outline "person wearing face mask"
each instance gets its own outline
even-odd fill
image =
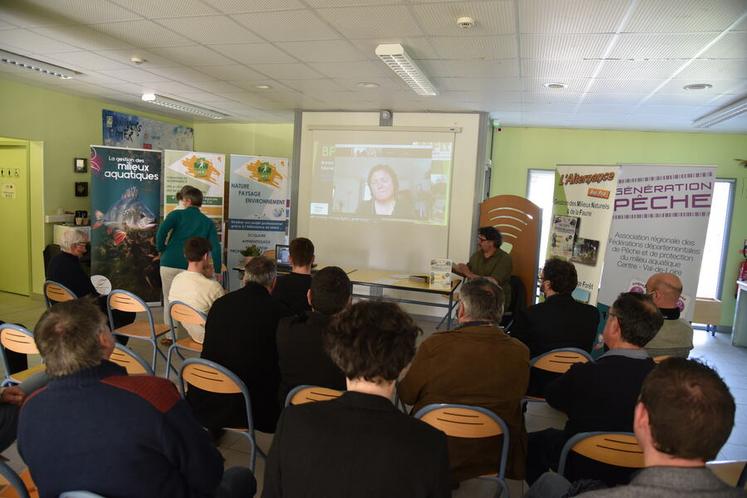
[[[597,309],[593,306],[576,301],[571,295],[578,283],[576,268],[572,263],[558,258],[551,258],[546,261],[541,274],[540,288],[545,298],[543,302],[534,305],[523,311],[518,312],[511,330],[511,335],[528,346],[532,358],[557,348],[576,348],[591,352],[599,323],[599,314]],[[532,369],[530,379],[528,394],[532,396],[543,396],[544,386],[559,375],[536,369]]]
[[[370,200],[361,201],[356,214],[366,216],[386,216],[396,218],[405,218],[410,219],[415,217],[415,209],[408,196],[399,191],[399,181],[396,173],[389,165],[381,164],[375,166],[369,171],[367,183],[372,196]]]

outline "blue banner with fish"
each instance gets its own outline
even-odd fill
[[[91,273],[108,278],[113,289],[122,289],[132,292],[147,302],[158,302],[161,298],[161,285],[159,273],[159,255],[155,246],[155,237],[160,211],[160,200],[162,165],[162,155],[160,151],[99,146],[91,146],[90,166],[92,174],[91,191],[93,216],[91,238]]]

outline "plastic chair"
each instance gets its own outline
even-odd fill
[[[202,344],[195,341],[190,337],[177,340],[176,331],[178,323],[183,323],[204,326],[206,322],[206,315],[193,307],[181,301],[174,301],[169,303],[168,313],[170,330],[172,339],[172,343],[167,353],[165,378],[169,378],[171,371],[171,356],[175,350],[182,360],[186,359],[180,350],[182,349],[198,353],[201,353],[203,348]]]
[[[498,473],[494,476],[482,476],[478,478],[493,481],[498,485],[495,496],[509,496],[509,491],[505,478],[505,473],[508,457],[508,451],[510,443],[510,437],[508,426],[498,415],[487,409],[480,407],[457,404],[429,404],[418,410],[414,417],[421,420],[442,431],[448,436],[460,438],[482,438],[503,436]]]
[[[13,469],[4,462],[0,460],[0,475],[13,489],[19,498],[30,498],[30,495],[23,480],[21,478]]]
[[[547,352],[535,357],[530,360],[530,368],[536,368],[541,370],[558,374],[563,374],[569,370],[571,366],[577,363],[585,363],[593,361],[591,355],[587,352],[578,348],[559,348]],[[545,398],[533,396],[525,396],[524,401],[544,401]]]
[[[46,306],[48,309],[55,303],[64,302],[77,299],[77,296],[69,289],[60,283],[50,280],[46,280],[44,284],[44,297]]]
[[[331,400],[337,398],[343,394],[344,392],[324,387],[305,385],[300,385],[291,390],[288,394],[285,401],[285,406],[292,405],[299,405],[314,402]]]
[[[706,463],[706,467],[714,473],[718,477],[727,484],[739,488],[745,488],[747,485],[747,461],[743,460],[728,460],[724,461],[712,461]]]
[[[59,498],[106,498],[101,495],[87,491],[79,490],[71,491],[65,492],[59,495]]]
[[[32,333],[23,327],[14,324],[4,323],[0,325],[0,355],[5,371],[5,377],[1,385],[15,384],[19,384],[33,375],[44,371],[46,367],[42,364],[16,373],[10,373],[5,349],[19,353],[29,355],[39,355],[39,352],[34,341]]]
[[[109,360],[125,368],[129,375],[154,375],[154,372],[145,360],[131,349],[121,344],[116,343],[115,348],[110,357]]]
[[[137,296],[131,292],[119,289],[115,289],[108,295],[107,302],[107,308],[110,325],[114,334],[148,341],[152,344],[153,352],[151,367],[154,372],[156,371],[156,365],[158,354],[166,361],[164,353],[158,348],[157,338],[169,331],[169,325],[165,324],[155,324],[152,312],[145,302]],[[137,321],[128,325],[115,329],[112,310],[116,310],[139,313],[144,312],[147,316],[147,321]]]
[[[558,474],[565,476],[569,453],[573,452],[595,461],[612,466],[634,469],[643,468],[644,464],[643,452],[638,443],[633,433],[623,432],[586,432],[577,434],[568,440],[562,449],[559,461]]]
[[[247,388],[243,381],[228,369],[214,362],[199,358],[189,358],[184,361],[179,372],[178,385],[183,398],[186,393],[185,383],[207,392],[218,394],[241,394],[244,400],[247,423],[247,428],[235,428],[227,427],[223,429],[240,434],[247,439],[251,447],[250,456],[250,470],[254,473],[257,453],[264,458],[267,457],[257,445],[254,432],[250,396]]]

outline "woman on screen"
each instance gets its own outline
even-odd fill
[[[399,182],[396,173],[389,165],[380,164],[373,167],[369,172],[367,181],[372,198],[361,202],[358,208],[357,214],[362,215],[388,216],[411,219],[415,217],[415,210],[408,196],[399,193]]]

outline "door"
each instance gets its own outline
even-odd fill
[[[28,148],[24,146],[8,145],[0,145],[0,291],[29,295],[31,279],[30,262],[29,188],[28,161]]]

